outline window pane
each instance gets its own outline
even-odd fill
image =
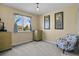
[[[30,17],[25,17],[24,15],[24,22],[23,29],[24,31],[29,30],[30,30],[30,24],[31,26]]]
[[[30,17],[18,15],[15,15],[15,20],[14,31],[17,32],[23,32],[28,31],[32,31],[31,22],[31,21]]]
[[[23,31],[23,20],[22,16],[18,15],[15,16],[15,20],[16,30],[18,32]]]

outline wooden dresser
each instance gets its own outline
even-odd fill
[[[0,52],[8,49],[11,49],[11,43],[12,45],[11,38],[11,32],[0,32]]]
[[[34,30],[33,33],[33,40],[36,41],[41,41],[42,39],[42,30]]]

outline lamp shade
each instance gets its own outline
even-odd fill
[[[36,11],[39,11],[39,8],[36,8]]]

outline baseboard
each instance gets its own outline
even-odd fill
[[[55,41],[43,40],[45,42],[52,44],[56,44],[56,42]]]
[[[14,45],[11,47],[16,47],[22,45],[33,42],[34,41],[28,41],[30,42],[26,42]]]
[[[11,47],[16,47],[22,45],[33,42],[34,41],[28,41],[30,42],[26,42],[14,45]],[[41,41],[43,41],[50,44],[56,44],[56,42],[55,41],[43,40]],[[38,40],[38,42],[39,42],[39,41]]]
[[[12,49],[12,47],[5,49],[1,51],[0,52],[1,53],[3,53],[4,52]]]

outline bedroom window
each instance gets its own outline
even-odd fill
[[[32,31],[31,22],[31,18],[28,16],[15,15],[13,16],[15,16],[15,20],[14,29],[15,32],[23,32]]]

